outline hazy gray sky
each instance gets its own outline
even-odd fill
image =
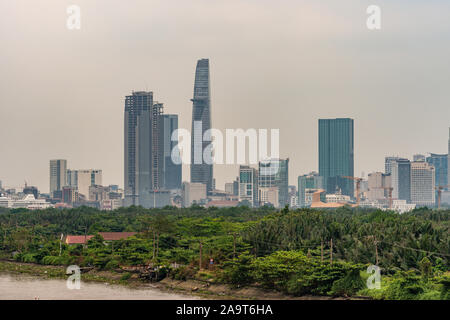
[[[392,154],[410,157],[415,153],[446,153],[450,115],[450,1],[384,0],[310,1],[266,0],[126,0],[0,0],[0,138],[0,179],[8,186],[22,186],[24,180],[48,193],[49,158],[65,158],[72,169],[103,168],[103,184],[123,184],[123,122],[124,96],[135,90],[152,90],[157,101],[165,103],[165,113],[178,113],[181,127],[190,129],[195,65],[198,58],[210,58],[212,93],[212,123],[214,128],[280,128],[281,156],[290,158],[290,184],[296,184],[297,175],[317,169],[317,119],[323,117],[351,117],[355,119],[355,175],[384,169],[384,156]],[[69,31],[66,27],[66,9],[71,3],[81,6],[81,31]],[[371,31],[366,28],[366,8],[371,4],[379,5],[382,11],[381,30]],[[238,174],[236,166],[215,165],[215,177],[220,188]],[[189,180],[189,170],[185,166],[182,178]]]

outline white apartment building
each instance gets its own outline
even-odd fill
[[[418,206],[435,206],[435,168],[431,165],[426,162],[421,161],[417,162],[411,162],[411,203],[415,204]]]

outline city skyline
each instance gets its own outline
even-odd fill
[[[210,58],[214,109],[212,120],[215,128],[280,128],[281,158],[290,157],[289,182],[295,184],[297,176],[318,170],[316,121],[320,118],[347,117],[355,119],[355,176],[383,170],[384,156],[393,155],[408,158],[417,153],[446,154],[450,98],[446,84],[450,72],[446,57],[450,51],[449,43],[431,40],[449,35],[450,25],[445,14],[448,3],[438,7],[431,4],[382,3],[383,11],[389,13],[379,33],[370,33],[365,27],[365,4],[332,4],[325,9],[315,4],[297,4],[289,2],[281,6],[260,7],[254,4],[240,5],[233,21],[223,17],[223,12],[230,12],[234,5],[224,4],[214,7],[205,2],[203,6],[194,10],[180,3],[179,9],[163,3],[156,11],[146,10],[150,4],[136,6],[140,10],[133,10],[121,3],[113,10],[105,4],[102,23],[94,18],[97,5],[80,0],[84,20],[80,31],[70,32],[64,26],[65,3],[43,2],[39,5],[19,2],[15,5],[0,5],[4,14],[2,36],[5,46],[1,61],[4,72],[1,78],[0,136],[7,138],[0,162],[0,178],[5,186],[21,187],[24,180],[42,190],[49,190],[48,159],[67,159],[74,168],[97,168],[103,170],[104,185],[117,184],[123,187],[123,97],[133,90],[150,90],[157,93],[168,113],[179,115],[179,127],[189,129],[191,120],[192,72],[196,60],[202,57]],[[215,175],[219,189],[237,175],[238,166],[215,165]],[[118,21],[129,21],[135,17],[147,40],[134,36],[136,30],[125,23],[114,25]],[[189,166],[183,166],[183,181],[189,181]],[[28,50],[22,50],[16,39],[29,44]],[[270,16],[274,24],[268,27],[262,23]],[[123,52],[122,47],[137,49]],[[248,12],[255,13],[248,22]],[[146,50],[155,46],[162,50]],[[407,6],[408,10],[398,8],[402,5]],[[345,24],[340,17],[347,17]],[[409,28],[412,20],[415,28]],[[208,22],[209,29],[202,28]]]

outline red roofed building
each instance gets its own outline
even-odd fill
[[[86,235],[88,236],[80,235],[67,235],[65,241],[65,243],[69,245],[74,244],[84,244],[88,241],[94,236],[92,235]]]
[[[99,232],[98,234],[106,241],[115,241],[124,239],[128,238],[137,234],[136,232]],[[95,236],[93,235],[67,235],[65,241],[65,243],[69,245],[78,244],[84,244],[92,238]]]

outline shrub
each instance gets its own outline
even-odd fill
[[[131,278],[132,274],[128,272],[126,273],[125,273],[121,276],[120,280],[125,281],[129,280]]]
[[[333,283],[332,288],[330,294],[335,295],[343,295],[350,296],[356,294],[360,289],[364,288],[364,283],[360,276],[360,272],[357,268],[352,270],[350,270],[344,278],[337,280]]]

